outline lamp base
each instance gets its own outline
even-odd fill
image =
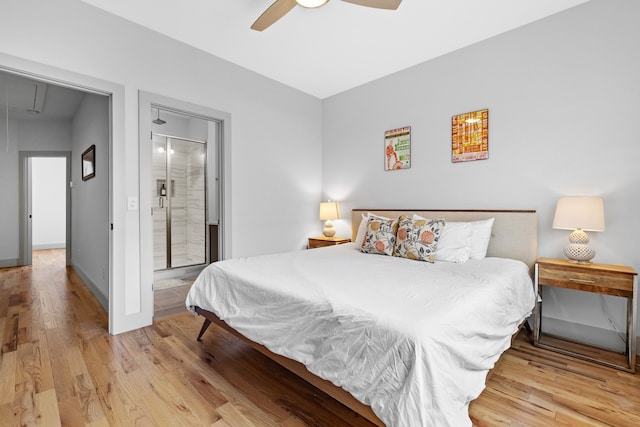
[[[564,253],[570,261],[574,262],[583,263],[591,263],[591,259],[595,258],[595,252],[592,248],[585,244],[576,244],[572,243],[565,248]]]
[[[583,264],[590,264],[596,253],[588,244],[590,239],[586,233],[581,229],[577,229],[569,235],[570,244],[565,248],[564,253],[571,262]]]
[[[333,224],[331,220],[327,220],[324,227],[323,231],[323,235],[326,237],[334,237],[336,233],[336,229],[333,226]]]

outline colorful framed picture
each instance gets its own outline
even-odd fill
[[[468,113],[460,114],[452,117],[452,163],[488,159],[488,109],[484,109]]]
[[[385,170],[391,170],[408,169],[411,165],[411,127],[404,127],[397,129],[389,130],[385,132]]]

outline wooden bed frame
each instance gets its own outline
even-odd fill
[[[352,241],[354,240],[363,214],[366,216],[368,212],[378,215],[395,218],[405,213],[410,214],[416,214],[428,218],[444,218],[449,221],[470,221],[495,218],[487,254],[489,256],[518,259],[528,265],[532,274],[537,254],[537,213],[531,210],[389,210],[355,209],[351,212],[352,228]],[[360,402],[342,388],[309,372],[303,364],[272,352],[264,346],[247,338],[232,328],[210,311],[195,307],[195,312],[205,318],[204,322],[197,338],[199,342],[211,323],[218,325],[247,343],[255,349],[340,402],[377,426],[384,427],[385,425],[374,413],[370,407]],[[490,370],[487,379],[492,374]]]

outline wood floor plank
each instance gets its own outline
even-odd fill
[[[6,317],[6,313],[8,309],[8,305],[2,303],[4,302],[4,301],[0,299],[0,307],[4,305],[6,306],[5,312],[3,317],[0,317],[0,336],[2,336],[4,341],[4,335],[5,327],[7,319]],[[2,347],[0,347],[0,357],[2,353]]]
[[[20,421],[21,410],[17,401],[13,401],[8,403],[0,405],[0,420],[2,420],[2,427],[17,427],[28,424],[21,424]]]
[[[32,318],[32,313],[30,309],[30,304],[28,305],[21,305],[20,307],[18,325],[18,345],[24,344],[30,342],[33,338],[33,328],[34,322]]]
[[[45,329],[47,345],[50,350],[50,357],[51,369],[54,381],[54,385],[57,395],[60,400],[65,400],[74,396],[74,383],[72,375],[67,362],[66,352],[67,346],[63,338],[59,327]]]
[[[36,392],[33,382],[27,381],[16,386],[16,390],[17,394],[16,399],[16,415],[19,417],[20,425],[25,426],[37,425],[37,423],[41,418],[40,408],[37,403]]]
[[[88,373],[82,373],[74,377],[75,382],[74,386],[75,396],[80,405],[82,416],[84,423],[89,424],[100,419],[106,418],[96,391],[95,387]]]
[[[114,426],[123,426],[134,425],[133,421],[150,424],[147,417],[143,414],[139,414],[129,406],[127,404],[126,397],[123,397],[123,391],[120,385],[121,375],[117,375],[119,371],[118,364],[113,362],[111,353],[106,340],[101,336],[93,338],[87,342],[83,352],[92,380],[96,388],[96,392],[109,425]]]
[[[241,426],[252,427],[256,426],[249,419],[245,417],[241,411],[236,408],[233,404],[227,403],[218,408],[218,411],[222,416],[226,424],[232,426]]]
[[[144,426],[165,425],[179,425],[177,421],[172,417],[168,417],[167,409],[160,405],[153,395],[139,371],[132,371],[127,373],[117,370],[112,375],[112,387],[110,391],[118,401],[117,404],[121,406],[124,410],[124,416],[114,425],[124,425],[139,424]]]
[[[44,391],[41,393],[36,394],[36,406],[39,410],[40,416],[37,423],[49,427],[57,427],[62,426],[59,408],[59,403],[57,398],[55,389],[53,389]]]
[[[63,426],[84,426],[85,424],[83,417],[81,406],[79,400],[75,397],[71,397],[69,398],[58,402],[58,406],[60,415],[60,424]]]
[[[60,326],[59,315],[59,311],[60,309],[56,303],[56,299],[51,296],[51,289],[45,288],[41,290],[39,297],[41,313],[42,318],[44,322],[44,327],[47,329],[52,329]]]
[[[34,426],[178,426],[258,427],[371,427],[370,423],[223,330],[212,325],[199,343],[196,339],[202,320],[189,312],[156,319],[153,326],[114,336],[107,334],[108,315],[71,268],[65,266],[64,251],[49,250],[34,252],[34,266],[0,269],[0,333],[2,348],[0,355],[0,423],[1,427]],[[475,426],[640,426],[640,376],[533,347],[527,333],[521,333],[497,364],[484,392],[470,405],[469,412]],[[184,304],[183,294],[175,292],[177,305]],[[172,302],[166,297],[161,303],[171,308]]]
[[[105,417],[88,424],[86,424],[86,427],[111,427],[107,418]]]
[[[20,308],[15,306],[9,306],[4,323],[4,331],[1,352],[4,353],[12,352],[17,350],[19,327],[19,316]]]
[[[8,353],[2,353],[0,361],[0,405],[12,402],[15,398],[16,395],[15,390],[16,382],[17,352],[13,351]]]

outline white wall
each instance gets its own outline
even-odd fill
[[[50,158],[32,158],[32,250],[62,248],[66,248],[66,158]]]
[[[591,234],[597,262],[626,264],[640,269],[640,256],[634,247],[640,239],[637,214],[640,210],[640,168],[636,167],[640,152],[640,135],[636,124],[640,115],[640,58],[638,54],[640,3],[634,0],[594,0],[580,6],[330,98],[324,101],[323,189],[326,198],[342,200],[343,209],[362,208],[534,209],[539,213],[539,256],[563,258],[562,249],[567,244],[568,232],[551,228],[555,202],[562,195],[595,195],[604,197],[607,230]],[[620,299],[607,298],[603,311],[600,298],[576,292],[555,290],[545,301],[546,316],[611,330],[606,313],[611,314],[619,330],[625,330],[625,305]],[[451,164],[451,118],[454,114],[489,108],[489,160]],[[412,126],[412,169],[384,172],[383,144],[384,130]],[[337,223],[340,235],[349,236],[346,220]]]
[[[113,183],[112,284],[115,306],[110,319],[112,332],[118,332],[151,323],[150,315],[137,316],[121,311],[126,301],[140,295],[151,295],[151,283],[140,283],[140,216],[146,212],[126,210],[126,196],[139,196],[138,155],[138,91],[143,90],[229,113],[233,116],[230,144],[226,149],[230,151],[231,191],[227,200],[233,222],[226,236],[232,240],[232,250],[228,257],[303,248],[310,234],[317,233],[321,224],[316,220],[321,184],[322,102],[317,99],[240,67],[140,27],[76,0],[49,2],[33,0],[9,0],[2,3],[2,15],[6,18],[0,28],[0,64],[72,81],[79,79],[91,87],[96,80],[101,89],[111,87],[117,92],[113,101]]]

